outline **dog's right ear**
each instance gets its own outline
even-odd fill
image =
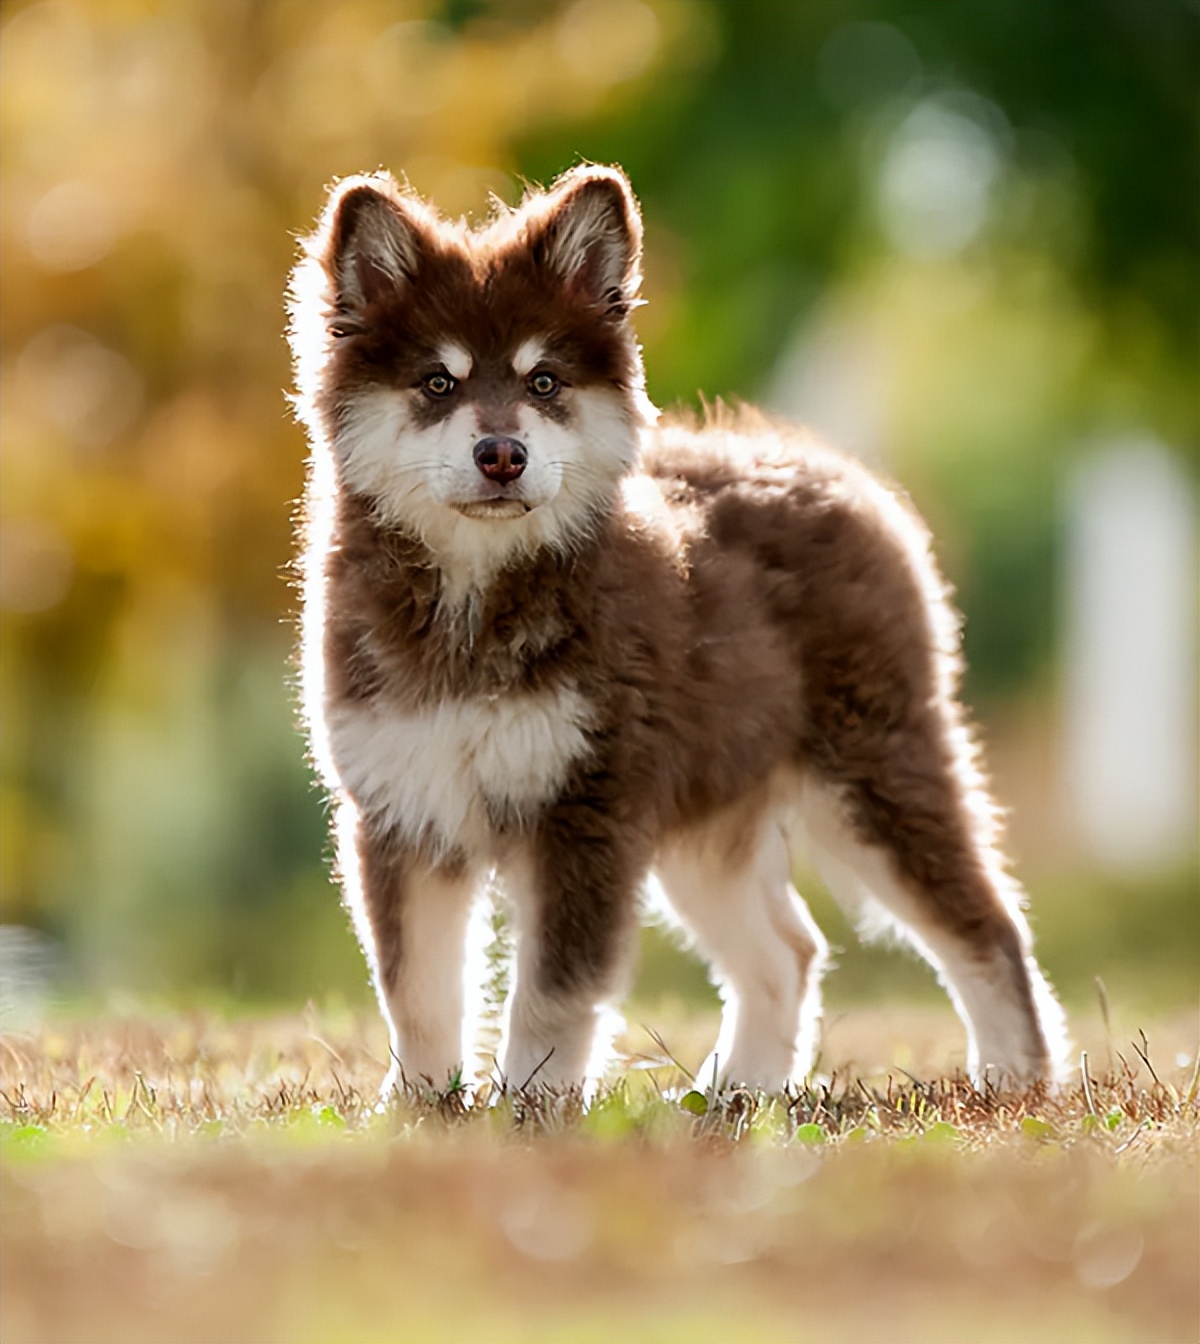
[[[335,189],[325,211],[325,244],[322,260],[333,286],[335,300],[329,328],[336,335],[349,335],[365,326],[367,313],[373,306],[402,294],[419,271],[431,224],[426,208],[414,199],[405,197],[389,175],[345,179]]]

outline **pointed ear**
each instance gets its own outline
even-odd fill
[[[553,269],[561,277],[568,292],[580,294],[589,303],[602,309],[605,316],[623,319],[638,300],[643,225],[637,203],[626,177],[619,169],[588,165],[577,168],[560,177],[548,193],[534,204],[531,230],[534,252],[540,263]]]
[[[350,334],[359,326],[368,307],[404,292],[419,270],[431,221],[428,210],[418,201],[404,196],[392,177],[381,174],[370,178],[358,177],[345,180],[335,189],[325,212],[323,263],[333,285],[335,304],[330,326],[341,334]]]

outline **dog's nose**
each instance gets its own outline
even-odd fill
[[[475,463],[482,474],[489,479],[501,485],[506,485],[517,479],[523,472],[527,463],[527,453],[523,443],[511,437],[491,435],[480,439],[474,447],[473,454]]]

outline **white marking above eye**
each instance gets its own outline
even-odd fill
[[[543,358],[545,353],[545,345],[543,341],[537,338],[531,338],[524,341],[517,349],[512,357],[512,365],[516,373],[522,377],[526,377]]]
[[[465,380],[470,374],[473,364],[473,360],[470,354],[456,343],[446,342],[439,346],[437,353],[447,371],[458,381]]]

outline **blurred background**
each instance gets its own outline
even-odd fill
[[[1196,553],[1200,4],[1189,0],[344,0],[15,0],[0,19],[3,446],[0,546],[2,738],[0,970],[10,1011],[44,990],[77,1001],[366,1002],[366,974],[327,874],[324,804],[305,766],[289,680],[296,598],[286,575],[306,445],[289,415],[281,295],[296,246],[333,176],[386,165],[451,213],[479,216],[583,158],[624,165],[647,216],[646,307],[637,314],[653,399],[694,405],[700,395],[749,398],[811,425],[903,483],[929,519],[966,616],[967,695],[981,723],[1046,965],[1071,1005],[1095,1004],[1094,976],[1133,1013],[1194,1003],[1200,947],[1196,893]],[[834,1004],[881,993],[937,994],[927,973],[902,958],[861,950],[820,891],[805,888],[845,952],[828,985]],[[701,971],[652,931],[637,994],[711,1003]]]

